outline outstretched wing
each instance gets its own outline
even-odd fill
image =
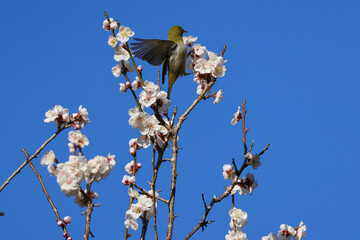
[[[133,51],[133,55],[138,58],[145,60],[152,65],[157,66],[158,66],[163,63],[163,62],[176,47],[176,43],[172,41],[165,40],[149,39],[144,39],[134,38],[137,42],[130,44],[132,45],[131,50]]]

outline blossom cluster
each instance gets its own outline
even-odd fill
[[[229,212],[230,217],[231,219],[230,224],[230,228],[233,230],[229,230],[227,235],[225,236],[225,240],[247,240],[247,235],[243,231],[243,227],[247,225],[248,220],[247,217],[247,213],[241,210],[234,207]]]
[[[137,219],[141,216],[147,220],[149,220],[152,215],[153,217],[155,212],[154,205],[155,205],[155,209],[157,207],[157,203],[156,199],[155,200],[155,204],[154,202],[153,197],[149,197],[154,195],[152,190],[148,191],[148,195],[140,195],[137,191],[130,188],[129,189],[129,193],[130,197],[137,199],[137,203],[133,203],[128,210],[125,215],[125,219],[126,219],[124,223],[126,228],[130,228],[135,231],[139,228],[138,227]],[[155,194],[155,198],[160,196],[159,195],[156,191]]]
[[[108,39],[108,45],[114,48],[115,53],[114,56],[114,60],[118,62],[118,64],[112,68],[112,72],[115,77],[119,77],[123,71],[130,72],[134,71],[134,69],[131,65],[129,61],[130,56],[130,52],[126,46],[126,44],[130,37],[133,37],[135,33],[128,27],[122,25],[120,26],[114,19],[110,18],[103,21],[103,29],[106,31],[112,31],[114,35],[110,35]],[[117,29],[117,34],[114,33]]]
[[[188,62],[187,66],[190,71],[194,72],[194,80],[198,85],[197,90],[197,94],[201,94],[205,87],[207,82],[215,81],[216,79],[225,75],[226,69],[224,65],[228,60],[224,60],[222,56],[218,56],[216,53],[209,51],[206,47],[199,44],[192,44],[198,39],[191,36],[187,37],[183,37],[184,43],[189,46],[189,55]],[[223,96],[223,91],[221,90],[216,92],[214,96],[214,104],[222,100]]]
[[[261,240],[290,240],[290,239],[294,240],[298,240],[302,239],[306,237],[306,225],[301,221],[299,225],[295,229],[292,227],[286,224],[281,224],[280,229],[277,235],[274,233],[270,233],[266,236],[263,236]]]
[[[97,156],[90,160],[86,160],[82,153],[82,148],[89,145],[89,139],[78,130],[68,132],[69,148],[70,152],[74,155],[69,155],[69,160],[63,163],[59,163],[52,149],[43,156],[40,162],[42,166],[47,166],[47,169],[50,174],[55,176],[62,192],[69,197],[74,195],[74,201],[80,206],[86,206],[87,199],[86,199],[85,195],[90,196],[91,200],[97,198],[98,194],[94,192],[87,193],[87,190],[83,190],[80,185],[84,179],[87,185],[89,182],[96,181],[98,182],[108,176],[116,163],[115,159],[115,155],[108,154],[107,156]],[[79,112],[69,116],[68,110],[57,104],[55,107],[47,112],[45,122],[54,121],[58,127],[70,124],[76,129],[81,129],[89,122],[87,110],[81,106],[79,108]],[[76,149],[80,150],[76,156]]]
[[[49,110],[45,113],[46,119],[44,119],[44,122],[48,123],[49,122],[54,122],[56,126],[61,127],[63,127],[69,124],[76,130],[78,130],[83,129],[86,124],[90,122],[88,116],[88,114],[87,109],[82,107],[82,105],[79,106],[79,111],[76,113],[69,115],[69,111],[66,107],[65,109],[60,105],[56,105],[54,108]]]

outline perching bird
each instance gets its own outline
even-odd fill
[[[178,26],[174,26],[169,29],[168,35],[168,40],[148,39],[141,39],[135,38],[133,39],[139,42],[131,43],[134,56],[146,61],[152,65],[158,66],[162,63],[163,64],[162,75],[162,82],[164,85],[165,77],[167,71],[169,72],[168,77],[168,93],[167,98],[170,99],[170,95],[172,87],[178,77],[186,75],[186,67],[187,53],[186,46],[183,41],[182,37],[184,32],[186,32],[182,27]]]

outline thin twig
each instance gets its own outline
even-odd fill
[[[265,151],[268,150],[269,147],[271,143],[268,143],[266,147],[259,153],[259,157],[260,156],[263,154],[264,154]]]
[[[29,165],[32,169],[37,177],[42,187],[43,191],[47,198],[47,199],[51,206],[56,216],[56,220],[57,222],[62,221],[59,214],[57,209],[52,200],[43,182],[40,174],[38,173],[33,164],[30,160],[29,163]],[[63,232],[67,235],[65,236],[69,236],[68,232],[64,223],[63,225],[61,225]],[[20,149],[23,151],[26,156],[27,159],[31,158],[30,157],[30,155],[26,152],[24,148]]]
[[[58,128],[56,132],[47,140],[37,149],[35,153],[22,163],[20,167],[14,171],[11,175],[3,184],[0,188],[0,192],[4,189],[15,176],[33,159],[36,158],[39,153],[44,149],[47,144],[51,141],[62,131],[67,128],[71,127],[71,124],[67,124],[67,125],[61,128]]]
[[[148,197],[152,197],[154,196],[147,192],[144,188],[143,188],[137,185],[138,184],[133,184],[133,186],[140,190],[140,192],[148,196]],[[156,197],[156,199],[161,201],[168,205],[168,203],[169,201],[165,199],[160,197]],[[161,190],[156,191],[158,192]]]
[[[247,130],[245,126],[245,119],[247,111],[245,108],[246,99],[245,101],[244,99],[243,104],[241,107],[242,109],[242,124],[243,132],[243,136],[242,140],[244,145],[244,155],[248,152],[247,149],[246,136]]]

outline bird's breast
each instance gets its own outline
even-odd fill
[[[169,61],[169,67],[172,71],[176,72],[178,76],[183,76],[186,72],[186,66],[187,52],[186,45],[183,43],[177,43],[177,45],[173,52],[170,56]]]

